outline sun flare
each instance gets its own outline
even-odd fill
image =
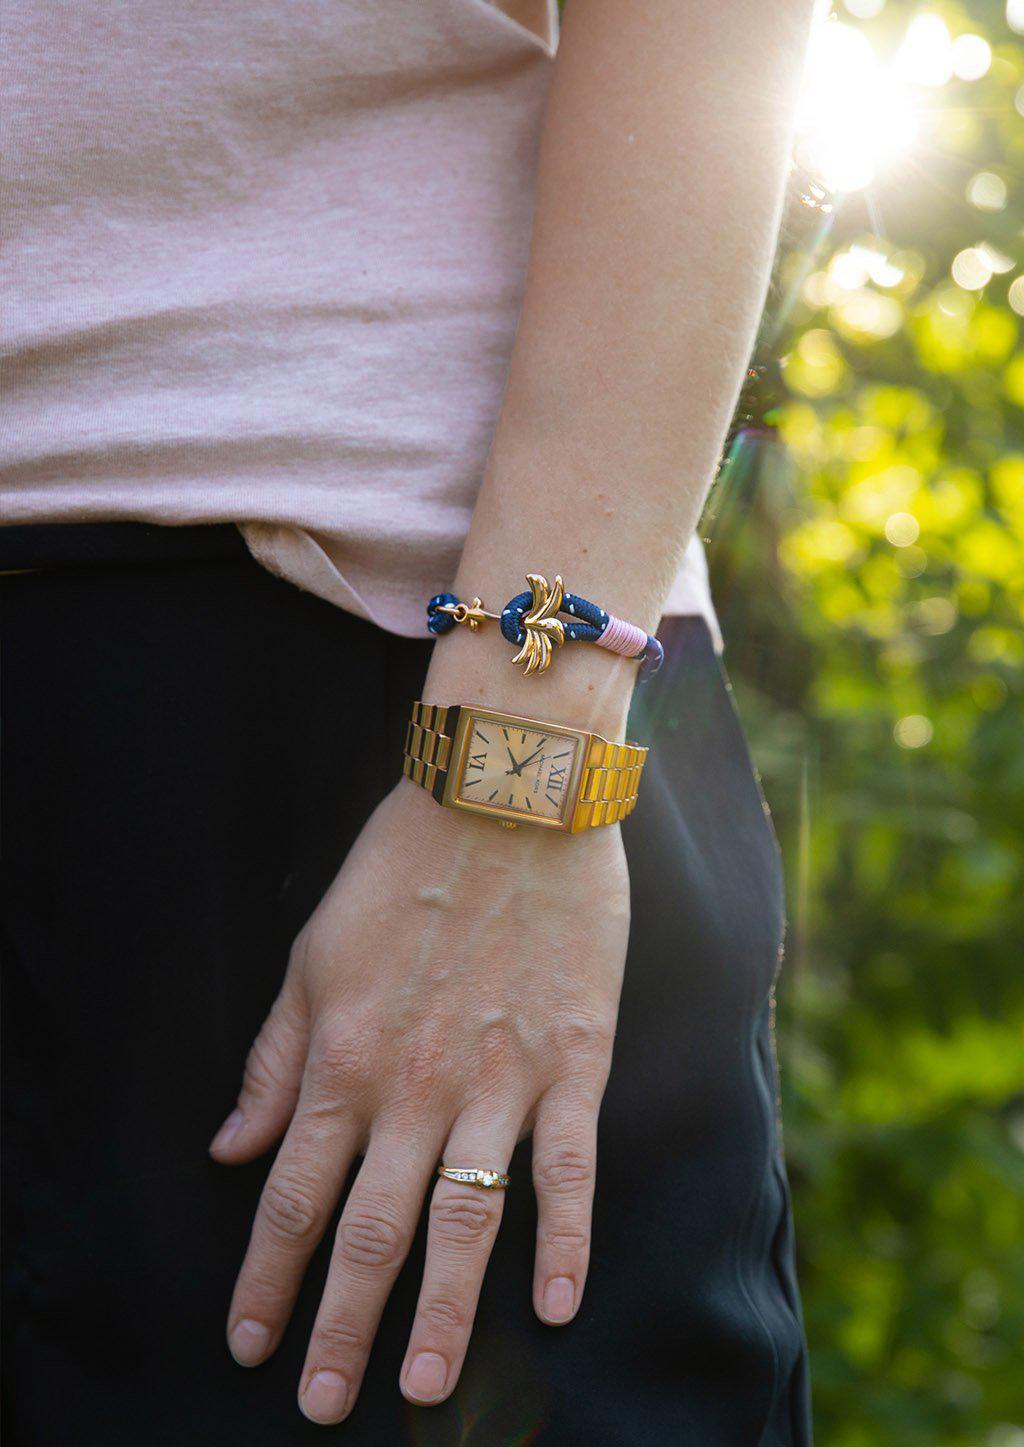
[[[797,158],[801,165],[831,191],[842,193],[861,190],[892,173],[911,156],[920,141],[925,113],[934,107],[934,90],[954,79],[966,81],[981,79],[991,64],[991,48],[982,37],[968,33],[953,38],[945,21],[936,15],[920,12],[911,19],[896,53],[882,60],[865,32],[826,13],[817,20],[811,37],[797,122]]]

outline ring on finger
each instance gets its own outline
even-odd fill
[[[455,1167],[441,1163],[437,1169],[437,1175],[452,1181],[469,1184],[488,1190],[504,1189],[509,1186],[511,1179],[510,1175],[495,1170],[472,1167]]]

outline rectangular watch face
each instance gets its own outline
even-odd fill
[[[576,799],[585,735],[561,731],[542,722],[513,718],[484,711],[470,711],[465,723],[455,779],[454,802],[495,817],[540,823],[552,827],[568,828]]]

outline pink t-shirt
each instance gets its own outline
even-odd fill
[[[550,0],[197,0],[3,0],[0,207],[4,347],[0,482],[4,522],[140,519],[161,523],[237,522],[259,561],[302,586],[399,634],[423,635],[425,599],[451,586],[497,418],[524,284],[539,136],[558,23]],[[666,611],[705,614],[717,636],[701,545],[692,541]]]

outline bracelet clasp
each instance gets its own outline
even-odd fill
[[[450,614],[457,625],[467,623],[472,631],[476,631],[484,620],[500,621],[500,616],[485,609],[479,597],[474,597],[471,603],[445,604],[438,606],[435,611]]]

